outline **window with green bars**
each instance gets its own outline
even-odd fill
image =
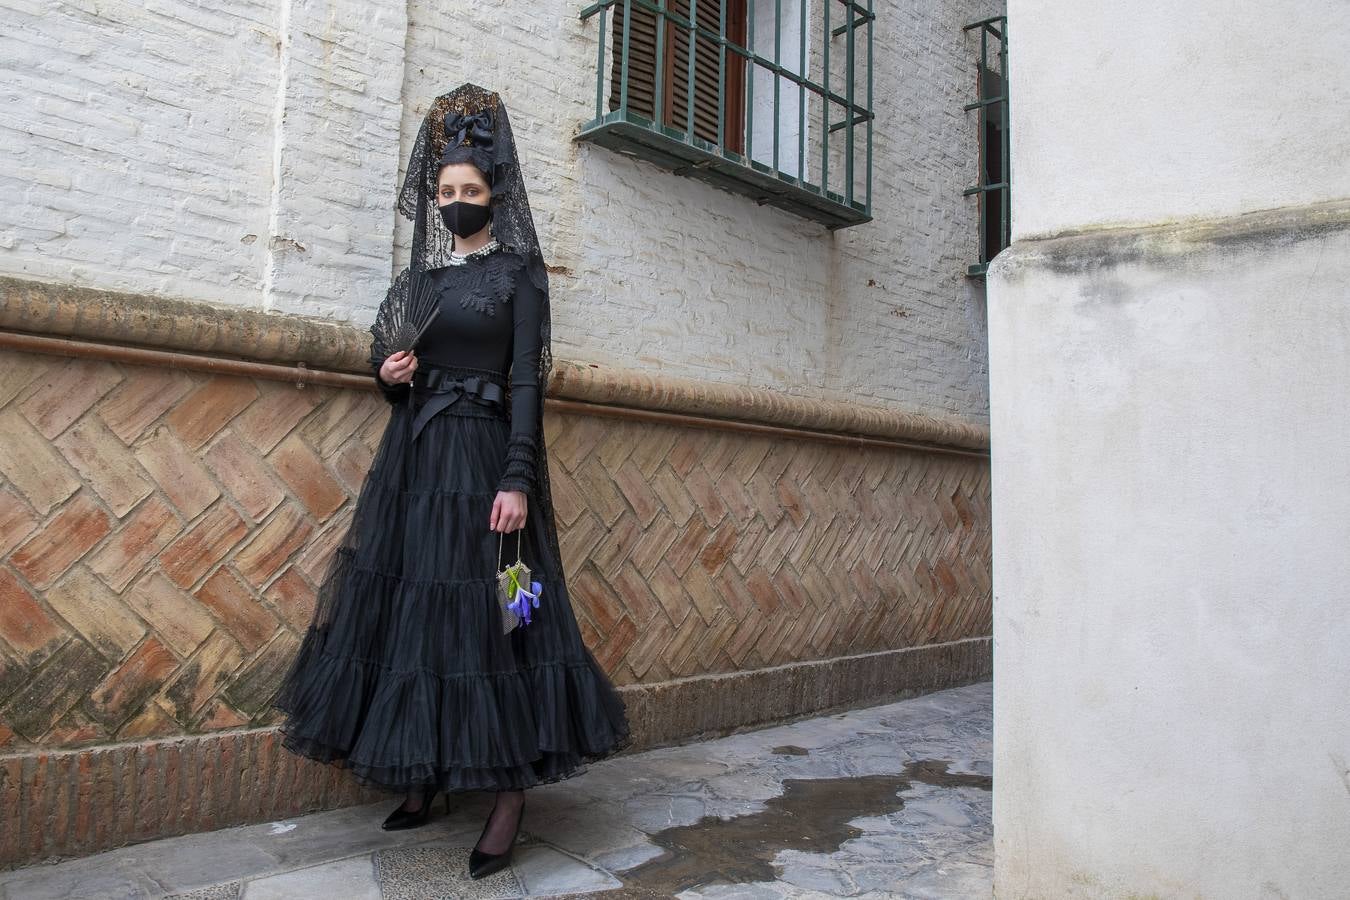
[[[595,113],[578,138],[633,156],[837,228],[871,220],[872,102],[872,3],[798,0],[603,0],[582,9],[581,18],[597,22]]]
[[[984,276],[990,262],[1010,241],[1009,95],[1006,16],[997,16],[969,24],[963,29],[967,33],[976,32],[979,36],[979,55],[976,67],[976,99],[964,105],[966,112],[976,112],[979,155],[977,167],[977,183],[965,189],[964,195],[976,197],[979,204],[980,224],[978,260],[967,267],[970,276]]]

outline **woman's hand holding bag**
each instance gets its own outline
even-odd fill
[[[528,497],[523,491],[510,490],[508,491],[498,491],[492,509],[489,526],[490,530],[506,533],[519,530],[524,527],[528,510]]]

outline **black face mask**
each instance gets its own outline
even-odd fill
[[[466,238],[478,233],[488,224],[491,208],[487,205],[474,204],[462,201],[456,201],[439,207],[440,213],[447,228],[458,237]]]

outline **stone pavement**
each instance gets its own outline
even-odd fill
[[[476,882],[466,877],[467,858],[493,800],[487,793],[453,796],[451,810],[420,829],[386,834],[378,826],[395,801],[138,845],[79,860],[0,873],[0,900],[111,900],[172,897],[184,900],[423,900],[427,898],[500,898],[586,895],[591,898],[801,898],[806,897],[989,898],[992,884],[991,768],[992,690],[988,681],[886,705],[860,709],[686,745],[631,754],[596,763],[583,776],[527,791],[526,813],[513,867]]]

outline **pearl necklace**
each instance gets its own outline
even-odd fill
[[[466,265],[469,261],[486,257],[496,250],[500,249],[500,245],[494,237],[482,247],[470,252],[466,254],[460,254],[453,251],[449,254],[448,264],[458,266]]]

